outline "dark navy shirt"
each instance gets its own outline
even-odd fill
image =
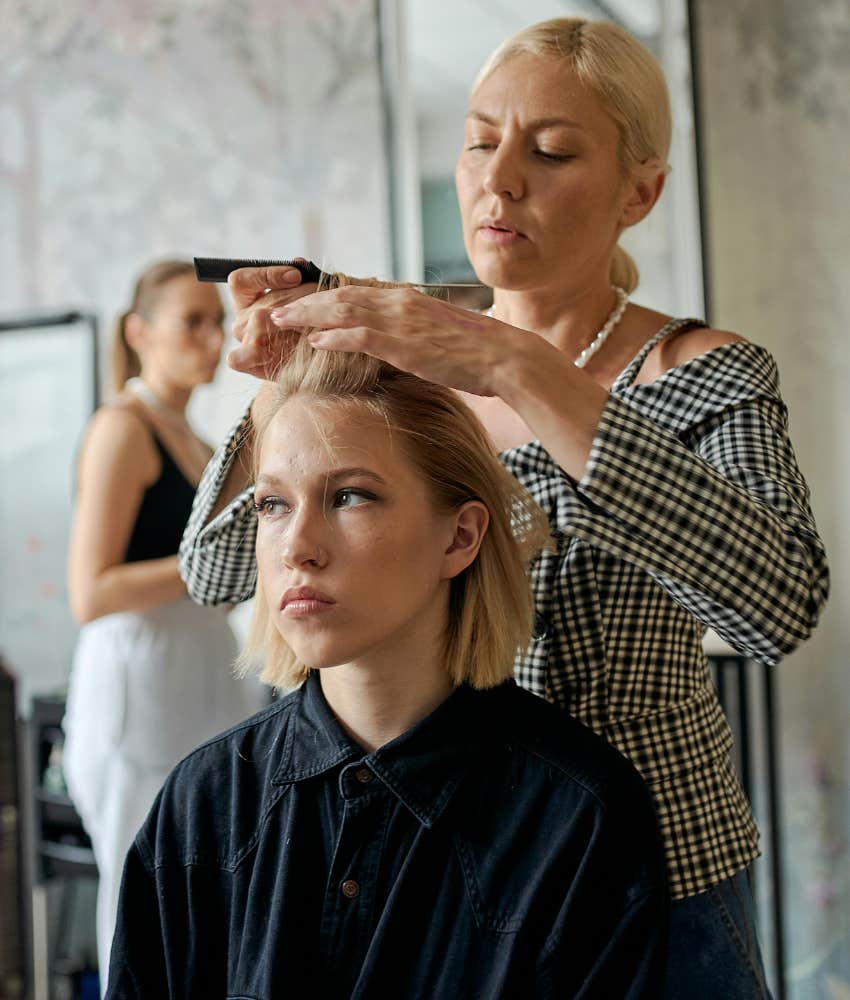
[[[653,998],[660,995],[666,933],[667,892],[660,839],[649,794],[634,768],[612,747],[572,718],[511,682],[484,692],[461,686],[427,718],[387,745],[368,754],[345,734],[324,698],[315,672],[297,692],[191,753],[170,775],[127,857],[110,969],[108,998],[179,998],[183,1000],[299,998],[463,1000],[467,998]]]

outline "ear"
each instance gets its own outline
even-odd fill
[[[451,579],[459,575],[474,562],[489,525],[489,511],[482,501],[472,500],[462,505],[453,515],[454,523],[454,533],[451,543],[445,553],[443,565],[443,579]]]
[[[146,345],[146,323],[138,313],[132,312],[126,315],[124,323],[124,332],[126,341],[129,347],[140,356]]]
[[[654,157],[647,160],[638,167],[630,182],[629,196],[623,208],[620,223],[623,229],[630,227],[641,221],[652,209],[662,193],[666,179],[666,169],[659,158]]]

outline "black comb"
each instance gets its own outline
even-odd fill
[[[266,259],[250,259],[193,257],[197,280],[208,282],[226,282],[230,273],[234,270],[245,267],[257,267],[286,266],[296,268],[301,274],[303,282],[319,282],[322,272],[313,262],[300,259],[284,259],[280,260]]]

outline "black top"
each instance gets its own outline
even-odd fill
[[[188,520],[195,494],[195,488],[185,477],[152,429],[147,424],[160,456],[161,464],[161,475],[145,492],[133,529],[124,560],[125,563],[160,558],[177,554],[181,539]]]
[[[661,845],[648,792],[632,766],[608,744],[569,716],[510,682],[485,693],[463,686],[426,719],[376,752],[366,753],[346,736],[324,699],[316,672],[301,689],[191,753],[170,775],[127,857],[112,954],[107,998],[152,998],[324,998],[462,1000],[466,998],[654,998],[660,995],[667,906]]]

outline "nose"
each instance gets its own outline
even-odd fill
[[[525,186],[520,153],[508,139],[504,137],[488,158],[483,183],[486,193],[516,201],[523,196]]]
[[[305,505],[291,514],[283,539],[281,555],[284,564],[287,568],[295,570],[305,568],[320,569],[327,565],[327,541],[325,536],[328,529],[327,522],[323,511],[312,511]]]

